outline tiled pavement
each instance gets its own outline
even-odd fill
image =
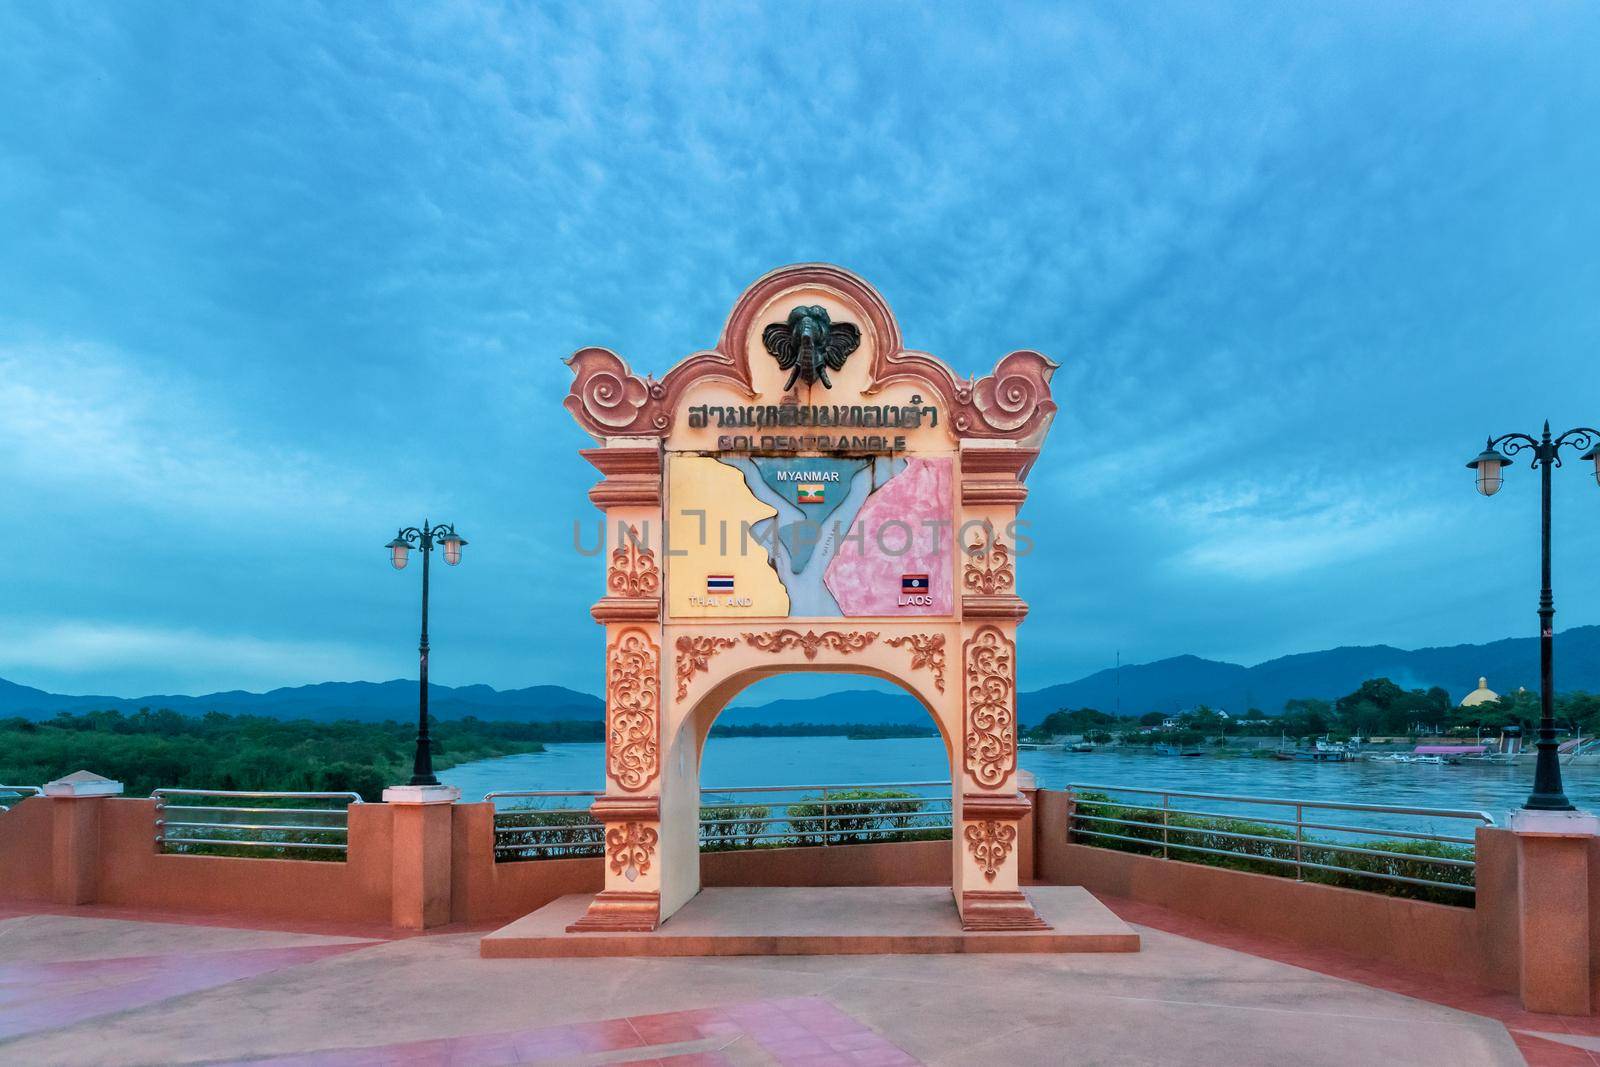
[[[1275,939],[1219,929],[1213,925],[1157,907],[1128,900],[1100,898],[1127,922],[1141,925],[1353,981],[1501,1021],[1531,1067],[1600,1066],[1600,1017],[1572,1017],[1525,1012],[1515,995],[1471,987],[1440,978],[1376,965],[1341,951],[1308,949]]]
[[[312,1054],[233,1061],[239,1067],[363,1067],[392,1064],[438,1064],[472,1067],[519,1064],[626,1062],[632,1064],[669,1064],[678,1067],[713,1067],[752,1063],[807,1065],[838,1064],[877,1067],[918,1064],[917,1060],[821,997],[747,1001],[724,1007],[647,1015],[489,1034],[427,1040],[357,1049],[335,1049]]]
[[[324,926],[317,933],[242,928],[87,908],[57,913],[0,912],[0,1063],[127,1066],[140,1064],[479,1065],[526,1063],[817,1064],[1271,1064],[1292,1063],[1600,1064],[1600,1029],[1591,1020],[1522,1014],[1512,998],[1364,965],[1361,961],[1229,933],[1133,902],[1106,901],[1146,935],[1141,954],[1043,957],[843,957],[644,960],[480,960],[470,930],[394,939],[382,931]]]

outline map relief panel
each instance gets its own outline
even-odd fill
[[[668,566],[669,613],[681,617],[806,617],[950,615],[953,609],[951,460],[947,458],[852,457],[669,456],[669,512],[671,544]]]

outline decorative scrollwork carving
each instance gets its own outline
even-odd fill
[[[618,355],[603,348],[585,348],[566,361],[574,369],[575,377],[563,405],[583,424],[612,434],[637,433],[657,434],[671,424],[670,420],[656,402],[664,396],[661,383],[635,375]]]
[[[1032,350],[1013,351],[1001,359],[991,374],[978,378],[958,379],[947,364],[927,354],[903,348],[899,327],[882,296],[862,279],[840,268],[822,264],[802,264],[772,272],[747,289],[734,306],[715,348],[686,357],[658,380],[634,374],[619,356],[603,348],[583,348],[568,361],[576,376],[564,404],[588,433],[598,437],[661,437],[671,429],[679,402],[691,386],[713,380],[747,396],[754,396],[747,349],[758,315],[770,312],[774,298],[803,287],[821,287],[834,292],[857,311],[860,343],[871,337],[872,359],[866,396],[896,384],[907,384],[923,394],[931,390],[949,409],[949,427],[960,437],[1037,441],[1046,430],[1057,408],[1050,395],[1050,380],[1058,365]],[[826,372],[843,364],[849,339],[831,340],[843,324],[828,323],[827,336],[835,347],[830,361],[825,345],[817,346],[808,361],[795,351],[791,372],[807,362],[826,385]],[[787,339],[775,333],[768,348],[783,349]],[[793,339],[793,324],[772,324],[788,328]]]
[[[965,829],[963,835],[968,847],[988,881],[994,881],[998,870],[1014,847],[1017,837],[1017,827],[1013,824],[989,819],[968,825]]]
[[[1014,644],[995,626],[982,626],[964,646],[965,676],[965,702],[964,761],[966,769],[979,784],[996,788],[1014,771],[1016,763]]]
[[[1012,592],[1015,583],[1014,574],[1008,551],[1004,543],[995,538],[986,543],[982,540],[974,541],[967,550],[963,576],[963,587],[966,592],[985,595],[1004,595]]]
[[[946,643],[944,634],[909,634],[902,636],[887,638],[885,643],[894,647],[909,647],[911,654],[911,669],[928,668],[933,675],[936,688],[939,692],[944,692],[945,647]]]
[[[631,628],[622,631],[608,652],[607,703],[607,764],[610,775],[626,790],[639,791],[659,773],[659,650],[643,629]]]
[[[1023,350],[1010,353],[1001,360],[993,373],[979,379],[956,382],[953,424],[958,432],[977,436],[1016,436],[1026,434],[1051,417],[1057,407],[1050,397],[1049,379],[1056,365],[1038,352]]]
[[[630,822],[613,827],[606,832],[605,839],[611,869],[614,873],[622,875],[631,882],[649,871],[659,836],[654,828],[635,822]]]
[[[843,632],[830,630],[819,633],[809,630],[804,633],[791,629],[783,629],[762,633],[743,633],[743,638],[750,645],[762,651],[777,653],[792,648],[799,648],[808,660],[814,659],[820,649],[826,648],[842,655],[848,655],[862,650],[875,641],[878,636],[878,632]]]
[[[633,527],[628,527],[623,542],[612,552],[607,583],[608,595],[633,598],[652,598],[660,595],[661,583],[660,573],[652,550],[641,543]]]
[[[738,643],[734,638],[718,636],[682,635],[677,638],[676,676],[677,688],[676,694],[679,701],[686,699],[689,685],[696,673],[709,670],[710,660],[717,652],[734,646]]]

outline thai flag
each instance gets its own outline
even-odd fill
[[[707,594],[731,594],[734,590],[734,575],[707,575]]]
[[[904,595],[929,593],[930,587],[930,579],[928,573],[920,574],[903,574],[901,581],[901,593]]]

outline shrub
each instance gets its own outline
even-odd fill
[[[825,806],[821,796],[808,796],[788,806],[787,814],[794,832],[794,844],[798,846],[852,844],[880,841],[912,840],[947,837],[948,830],[928,828],[929,817],[938,814],[926,812],[926,800],[911,792],[887,790],[854,789],[830,793]]]
[[[699,840],[701,851],[725,851],[757,848],[774,842],[758,840],[758,836],[774,832],[766,822],[771,810],[767,804],[703,806],[700,810]]]
[[[501,862],[603,855],[604,851],[604,826],[596,826],[588,810],[558,810],[513,809],[496,813],[495,829],[512,831],[496,834],[496,859]]]
[[[1458,884],[1469,890],[1474,884],[1474,869],[1433,862],[1429,859],[1473,859],[1472,847],[1440,842],[1404,840],[1347,840],[1307,835],[1299,840],[1291,829],[1237,818],[1192,816],[1167,813],[1165,833],[1161,827],[1163,809],[1119,804],[1103,793],[1077,793],[1071,837],[1079,844],[1279,877],[1296,878],[1297,844],[1301,880],[1445,904],[1473,906],[1471,892],[1392,881],[1374,874]],[[1384,857],[1342,851],[1340,847],[1384,852]],[[1306,864],[1335,865],[1353,870],[1328,872]],[[1148,825],[1102,822],[1093,817],[1114,818]],[[1106,832],[1137,840],[1108,838]]]

